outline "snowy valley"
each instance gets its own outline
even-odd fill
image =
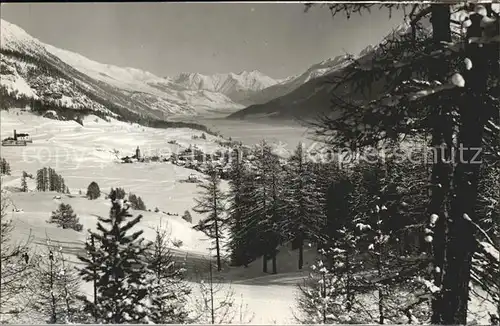
[[[1,267],[0,323],[13,324],[420,324],[500,325],[500,133],[499,64],[493,45],[498,41],[499,6],[473,3],[466,7],[444,4],[406,4],[405,10],[385,4],[403,18],[389,34],[386,28],[360,41],[355,55],[341,54],[314,64],[288,78],[273,78],[258,70],[221,73],[182,72],[171,76],[96,61],[81,54],[43,42],[2,17],[0,24],[0,83]],[[317,33],[338,13],[349,15],[376,7],[332,3],[314,10],[326,10],[328,21],[311,27]],[[183,30],[170,30],[208,49],[226,50],[222,37],[210,44]],[[285,68],[285,60],[266,52],[261,57]],[[260,39],[248,47],[269,42],[260,29],[255,30]],[[252,4],[248,12],[256,16],[262,4]],[[239,50],[252,38],[245,34]],[[120,26],[119,18],[104,21]],[[360,24],[356,35],[366,32]],[[478,148],[477,158],[469,152]]]

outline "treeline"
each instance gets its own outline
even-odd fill
[[[89,81],[95,88],[95,93],[78,84],[73,82],[73,87],[93,101],[102,105],[112,112],[118,115],[116,118],[122,121],[134,123],[154,128],[188,128],[202,131],[212,135],[217,135],[205,126],[197,123],[186,122],[168,121],[154,117],[136,113],[138,110],[132,107],[128,107],[128,103],[119,101],[120,105],[115,104],[98,93],[105,94],[119,100],[117,91],[98,81]],[[110,118],[104,112],[96,111],[86,108],[72,109],[58,103],[57,100],[37,98],[37,99],[29,98],[21,94],[9,92],[5,87],[0,87],[0,109],[8,109],[12,107],[24,107],[29,105],[33,111],[42,114],[50,110],[56,111],[59,117],[68,120],[81,120],[82,117],[92,114],[106,120]],[[29,63],[35,64],[37,68],[36,72],[32,72],[28,69],[28,77],[33,73],[39,74],[40,72],[54,77],[65,79],[69,81],[73,80],[72,74],[80,77],[84,80],[88,80],[88,77],[71,67],[66,65],[62,68],[57,68],[53,65],[45,61],[27,54],[16,51],[1,48],[0,53],[7,56],[10,56]]]
[[[244,161],[236,150],[232,159],[228,193],[221,191],[219,175],[214,170],[200,186],[201,192],[194,210],[207,216],[194,227],[203,231],[212,238],[217,257],[218,269],[222,269],[222,243],[228,243],[231,265],[246,266],[257,259],[262,259],[262,272],[278,273],[280,269],[277,258],[277,253],[288,245],[297,250],[297,270],[304,267],[304,249],[310,247],[308,258],[314,258],[311,275],[300,288],[299,305],[303,315],[298,321],[305,323],[376,323],[425,322],[430,319],[431,309],[429,304],[436,289],[429,280],[434,271],[427,268],[431,263],[433,221],[427,217],[429,173],[432,158],[424,147],[412,149],[411,160],[389,155],[369,154],[354,162],[342,164],[317,154],[305,152],[301,144],[285,162],[273,153],[269,145],[262,141]],[[482,225],[488,230],[498,228],[500,219],[498,166],[484,165],[479,183],[485,197],[476,209]],[[485,280],[494,277],[495,273],[477,270]],[[371,298],[371,305],[366,305],[366,298]],[[484,287],[496,291],[485,282]]]
[[[304,265],[303,253],[305,244],[312,243],[318,248],[328,248],[338,236],[337,231],[350,221],[366,222],[370,217],[369,213],[376,205],[390,209],[390,214],[398,214],[397,223],[391,223],[392,232],[407,231],[399,235],[397,247],[402,252],[415,252],[422,247],[419,230],[414,229],[424,225],[425,219],[422,215],[424,202],[426,173],[425,165],[391,162],[376,158],[378,164],[359,164],[346,169],[339,167],[338,162],[314,162],[300,143],[292,156],[285,161],[273,153],[270,145],[264,142],[253,149],[253,153],[244,160],[236,150],[232,159],[228,194],[220,191],[220,176],[214,171],[201,186],[202,193],[194,210],[210,215],[195,227],[205,231],[219,242],[225,230],[229,230],[230,238],[228,242],[231,253],[231,263],[236,266],[246,265],[262,256],[264,273],[268,271],[267,261],[272,260],[272,273],[278,273],[276,256],[280,247],[290,242],[293,249],[298,249],[297,269],[302,269]],[[401,207],[395,205],[396,198],[403,203]],[[404,184],[415,184],[409,190]]]
[[[77,108],[79,109],[70,108],[60,104],[57,100],[40,98],[34,99],[23,94],[19,94],[17,91],[11,92],[0,86],[0,109],[6,110],[15,107],[30,107],[32,112],[43,116],[49,111],[54,111],[57,115],[57,119],[70,121],[75,120],[81,124],[82,118],[88,115],[95,115],[106,120],[110,118],[102,112],[96,111],[86,108]],[[51,115],[47,115],[48,118],[56,118]]]
[[[62,193],[69,193],[69,189],[65,183],[64,178],[60,175],[53,169],[49,167],[44,167],[44,168],[37,170],[35,179],[36,185],[36,190],[45,192],[46,191],[54,191]],[[25,176],[22,177],[25,178]]]

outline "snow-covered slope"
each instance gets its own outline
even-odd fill
[[[134,68],[122,67],[96,62],[76,53],[46,45],[46,49],[66,63],[70,65],[79,71],[95,79],[108,84],[129,93],[134,99],[152,107],[154,109],[167,111],[167,113],[180,114],[184,113],[193,114],[198,114],[207,108],[218,109],[237,109],[243,106],[233,101],[217,89],[202,89],[206,92],[193,92],[193,90],[199,90],[176,83],[169,78],[165,78],[159,77],[149,72]]]
[[[374,55],[379,51],[381,43],[390,38],[393,39],[399,38],[403,34],[409,33],[409,26],[405,23],[403,23],[383,38],[379,44],[373,45],[369,45],[355,56],[343,55],[324,61],[312,66],[305,72],[295,77],[292,77],[279,84],[270,87],[253,96],[251,102],[257,103],[232,114],[228,118],[251,118],[270,117],[282,119],[314,117],[329,110],[331,105],[331,93],[333,86],[332,81],[345,75],[346,69],[355,59],[359,62],[370,62]],[[336,94],[343,97],[346,94]]]
[[[346,55],[341,55],[336,57],[327,59],[311,66],[304,72],[300,74],[286,78],[286,79],[261,91],[250,94],[245,99],[247,103],[256,104],[262,104],[285,95],[293,91],[313,79],[318,78],[335,70],[339,69],[350,62],[350,56]]]
[[[71,76],[70,67],[65,67],[63,63],[46,51],[45,46],[41,42],[27,34],[24,30],[11,23],[1,20],[0,25],[0,48],[1,52],[0,61],[0,90],[2,94],[2,106],[8,106],[7,98],[11,95],[12,97],[42,101],[45,106],[57,106],[75,110],[85,110],[109,116],[116,116],[104,105],[104,101],[95,100],[99,92],[83,80],[77,80],[76,76]],[[95,97],[88,94],[94,92]]]
[[[1,19],[1,68],[0,72],[2,92],[17,97],[37,98],[41,101],[62,105],[73,102],[75,108],[84,108],[93,111],[101,111],[113,115],[105,110],[111,110],[122,115],[129,113],[159,118],[174,115],[194,115],[210,111],[222,110],[226,112],[235,111],[244,107],[219,91],[207,89],[201,91],[174,83],[171,79],[159,77],[151,73],[133,68],[124,68],[97,62],[75,53],[46,44],[31,36],[19,27]]]
[[[0,40],[1,48],[35,55],[46,54],[45,46],[37,39],[31,36],[18,26],[1,19],[0,22]]]
[[[98,183],[102,192],[107,193],[111,187],[122,187],[142,197],[147,207],[153,210],[157,207],[162,211],[177,214],[176,219],[188,229],[192,226],[185,224],[181,217],[185,210],[191,210],[196,204],[193,198],[199,189],[196,184],[181,182],[193,174],[202,179],[202,174],[167,162],[149,163],[123,164],[116,158],[134,154],[138,145],[142,153],[147,156],[160,155],[166,157],[192,144],[209,153],[223,148],[217,143],[221,138],[206,134],[206,139],[199,138],[193,141],[192,137],[201,135],[200,131],[184,128],[156,129],[118,121],[114,119],[104,120],[92,115],[87,116],[81,125],[74,121],[61,121],[45,118],[20,109],[0,110],[0,135],[2,139],[8,136],[12,136],[13,130],[29,133],[34,142],[25,147],[2,147],[1,154],[10,164],[12,169],[12,176],[2,176],[2,189],[17,189],[20,185],[20,178],[23,171],[36,175],[36,170],[49,165],[65,178],[65,182],[72,194],[85,193],[89,183],[93,181]],[[23,198],[15,203],[21,209],[27,212],[27,203]],[[82,201],[81,213],[97,213],[84,205],[87,201]],[[162,216],[165,220],[175,218],[167,215],[149,214],[148,216],[157,216],[156,223]],[[194,224],[203,216],[191,211]],[[48,201],[49,208],[42,210],[49,213],[53,207],[52,200]],[[183,234],[173,234],[172,237],[182,238]],[[107,208],[98,213],[106,215]],[[186,236],[192,234],[203,235],[186,231]],[[46,215],[41,223],[45,226]],[[226,182],[221,184],[226,190]],[[203,249],[209,246],[204,242]],[[188,247],[187,238],[184,242]],[[33,184],[29,189],[35,189]],[[194,247],[191,249],[202,250]],[[170,143],[175,140],[175,144]]]

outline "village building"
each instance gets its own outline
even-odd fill
[[[29,143],[32,143],[32,140],[28,133],[20,133],[19,135],[15,129],[14,132],[13,137],[8,137],[3,140],[2,141],[2,146],[26,146],[28,142]]]
[[[14,131],[14,138],[15,140],[24,141],[29,142],[27,143],[32,143],[32,140],[29,134],[25,133],[21,133],[17,134],[15,129]]]
[[[139,146],[136,148],[136,153],[135,157],[137,160],[141,160],[141,154]]]

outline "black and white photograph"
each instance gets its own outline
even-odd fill
[[[253,1],[47,2],[3,1],[0,5],[0,170],[1,174],[0,265],[0,324],[169,324],[306,325],[323,324],[500,325],[500,1],[348,1]]]

